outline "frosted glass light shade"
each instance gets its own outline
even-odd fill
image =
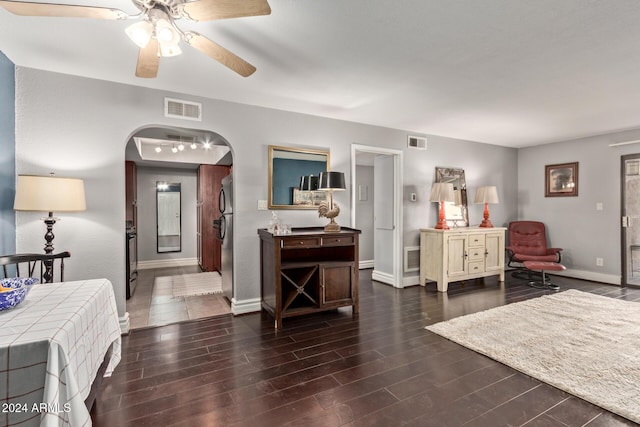
[[[178,44],[180,40],[180,36],[178,33],[168,20],[164,19],[158,19],[156,23],[155,29],[156,33],[156,37],[158,41],[161,45],[174,46]]]
[[[79,179],[47,176],[18,175],[16,185],[16,191],[14,203],[14,210],[21,211],[64,212],[82,211],[86,210],[86,204],[83,180]]]
[[[148,21],[141,21],[128,26],[125,30],[125,32],[130,39],[139,47],[142,48],[146,47],[150,40],[152,36],[153,30],[153,25]]]
[[[168,57],[180,55],[182,52],[179,46],[177,45],[172,45],[160,44],[160,55],[163,57]]]

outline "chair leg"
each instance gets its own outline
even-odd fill
[[[546,276],[546,274],[544,270],[543,270],[539,273],[541,273],[541,281],[537,281],[533,280],[529,282],[529,286],[540,289],[559,290],[560,288],[559,286],[552,283],[551,282]]]

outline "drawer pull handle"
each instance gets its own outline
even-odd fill
[[[300,241],[299,243],[300,245],[304,245],[304,241]]]

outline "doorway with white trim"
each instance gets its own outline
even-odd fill
[[[400,288],[403,288],[402,271],[402,227],[403,192],[402,151],[398,150],[357,144],[352,144],[351,155],[351,179],[352,211],[351,226],[363,230],[360,242],[360,268],[373,268],[372,279]]]

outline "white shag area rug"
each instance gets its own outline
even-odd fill
[[[431,331],[533,377],[633,421],[640,423],[640,303],[630,302],[573,290],[562,292],[511,304],[445,321],[425,327]]]
[[[202,295],[211,294],[218,294],[222,293],[222,286],[221,277],[218,272],[204,272],[202,273],[185,274],[181,275],[171,276],[172,282],[172,291],[173,297],[181,297]]]

